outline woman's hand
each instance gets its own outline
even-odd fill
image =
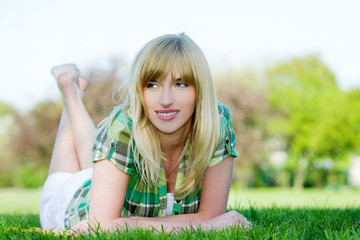
[[[216,229],[220,230],[227,227],[239,226],[244,228],[247,229],[251,229],[252,227],[252,223],[251,223],[242,215],[236,211],[232,211],[228,212],[213,218],[207,221],[208,225],[206,226],[210,229]]]
[[[89,221],[87,220],[83,220],[71,228],[68,232],[68,235],[73,236],[79,234],[85,234],[89,233]]]

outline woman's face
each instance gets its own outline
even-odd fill
[[[143,90],[143,96],[150,121],[162,134],[171,135],[180,133],[187,133],[190,129],[192,122],[192,117],[194,112],[196,101],[196,95],[194,85],[187,85],[181,78],[178,70],[175,65],[172,71],[167,74],[164,80],[156,79],[147,82]]]

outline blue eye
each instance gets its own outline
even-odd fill
[[[177,82],[176,85],[178,87],[187,87],[188,85],[184,83],[180,82]]]
[[[156,88],[157,86],[157,84],[153,83],[149,83],[145,86],[148,88]]]

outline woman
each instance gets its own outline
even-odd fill
[[[40,207],[40,217],[42,226],[47,229],[61,230],[65,227],[80,232],[88,232],[89,227],[100,227],[106,230],[114,230],[123,226],[163,229],[169,232],[180,228],[188,229],[200,226],[204,229],[220,228],[236,225],[247,227],[252,226],[243,216],[234,211],[225,213],[231,180],[235,150],[235,140],[228,109],[222,104],[217,102],[214,85],[207,62],[200,48],[185,34],[161,36],[150,41],[138,52],[131,69],[127,97],[124,103],[115,108],[108,118],[101,123],[93,142],[95,128],[84,107],[82,99],[87,84],[86,79],[78,75],[75,65],[64,65],[53,68],[52,72],[58,83],[64,102],[64,108],[51,161],[48,178],[44,186]],[[93,146],[93,158],[90,156]]]

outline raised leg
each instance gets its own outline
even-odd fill
[[[77,75],[78,72],[75,65],[71,64],[67,64],[65,65],[57,66],[52,69],[52,73],[56,79],[61,93],[64,104],[64,108],[62,114],[50,164],[49,174],[56,172],[76,172],[91,167],[92,152],[91,151],[95,127],[82,102],[82,97],[86,89],[87,83],[86,79]]]
[[[74,173],[81,170],[79,162],[74,143],[72,131],[70,124],[69,118],[65,105],[62,113],[58,130],[55,143],[52,154],[49,170],[49,174],[56,172],[69,172]]]

